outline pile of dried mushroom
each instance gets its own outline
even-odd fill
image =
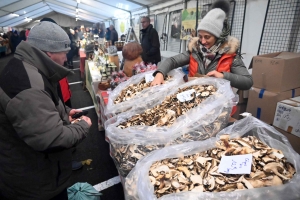
[[[163,102],[159,105],[158,105],[151,109],[147,109],[144,113],[135,115],[128,120],[119,124],[120,125],[116,126],[122,129],[127,128],[131,126],[136,126],[140,125],[145,126],[170,126],[174,123],[175,119],[184,114],[191,109],[199,105],[200,103],[211,95],[213,95],[217,89],[211,85],[195,85],[184,88],[180,89],[174,94],[165,98]],[[195,91],[190,101],[181,102],[177,97],[177,95],[185,91],[189,91],[191,90]]]
[[[184,191],[214,192],[239,190],[256,188],[270,186],[280,185],[286,182],[294,176],[295,170],[292,164],[288,162],[281,151],[270,147],[262,142],[254,136],[250,136],[237,139],[228,140],[229,136],[224,134],[216,144],[217,148],[212,149],[199,153],[179,158],[167,159],[155,162],[150,168],[149,175],[150,180],[154,187],[155,194],[158,198],[164,195]],[[218,173],[218,168],[222,155],[241,155],[243,154],[252,154],[253,157],[251,169],[251,173],[247,175],[234,175]]]
[[[114,99],[114,104],[116,104],[127,101],[131,99],[145,89],[150,87],[151,82],[147,82],[146,84],[146,80],[144,77],[139,83],[135,84],[131,84],[122,90],[115,100]],[[170,76],[166,76],[165,81],[169,81],[172,77]]]
[[[149,153],[155,150],[160,149],[166,146],[177,144],[181,144],[187,142],[204,140],[214,136],[223,128],[227,125],[228,119],[231,112],[231,106],[227,107],[224,107],[220,115],[216,118],[214,122],[208,125],[198,128],[198,130],[190,131],[183,134],[179,137],[174,140],[170,140],[168,143],[159,145],[149,145],[127,144],[123,144],[111,143],[111,154],[119,172],[123,176],[127,176],[129,172],[133,169],[138,160]]]

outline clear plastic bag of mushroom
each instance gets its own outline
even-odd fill
[[[194,80],[182,85],[179,89],[174,89],[168,93],[167,97],[162,96],[159,100],[150,105],[144,105],[144,108],[135,109],[118,115],[110,119],[105,123],[106,131],[106,135],[109,139],[110,143],[111,155],[121,176],[126,176],[135,165],[136,162],[151,151],[171,145],[194,141],[204,140],[214,136],[227,125],[233,104],[231,100],[234,95],[230,87],[230,83],[224,79],[210,78],[202,78]],[[192,90],[196,91],[191,93],[193,97],[189,100],[184,102],[179,102],[176,94]]]
[[[145,104],[146,102],[153,101],[161,96],[165,92],[163,91],[169,90],[180,85],[184,83],[183,78],[184,74],[180,69],[176,69],[169,72],[164,84],[154,87],[150,87],[150,82],[146,82],[145,76],[149,75],[154,73],[154,71],[147,72],[133,76],[125,82],[120,84],[110,93],[107,106],[106,105],[105,115],[114,115],[123,112],[127,111],[133,107]]]
[[[151,153],[139,160],[135,167],[126,178],[125,187],[125,191],[126,199],[161,199],[165,200],[170,199],[223,199],[221,200],[243,199],[300,199],[300,176],[299,172],[300,168],[300,156],[293,149],[287,139],[287,138],[270,126],[253,117],[247,117],[222,130],[217,136],[204,141],[187,143],[175,145],[158,150]],[[240,155],[242,154],[252,154],[252,159],[251,172],[247,174],[227,174],[218,172],[218,167],[222,156]]]

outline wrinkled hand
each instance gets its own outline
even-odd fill
[[[215,69],[214,71],[212,71],[206,74],[207,76],[219,78],[224,78],[224,74],[216,71]]]
[[[162,73],[157,73],[154,79],[151,83],[151,86],[159,85],[165,83],[164,81],[164,77]]]
[[[82,116],[81,119],[87,122],[89,126],[90,128],[92,124],[92,123],[89,117],[85,116]]]
[[[74,120],[71,116],[77,113],[82,112],[82,110],[72,109],[69,114],[69,121],[71,122],[75,120],[75,118]]]

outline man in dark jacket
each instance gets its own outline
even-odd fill
[[[141,32],[141,43],[143,50],[142,57],[143,61],[148,63],[151,62],[152,64],[156,64],[161,61],[160,48],[159,37],[157,31],[154,29],[152,24],[150,24],[150,18],[148,17],[142,17],[141,20],[143,30],[142,28]]]
[[[72,119],[72,115],[80,111],[66,107],[59,98],[58,81],[67,76],[71,71],[62,66],[66,59],[66,55],[70,48],[70,41],[68,36],[62,28],[51,22],[44,21],[39,23],[32,28],[26,42],[22,41],[18,46],[13,58],[7,64],[0,75],[0,178],[0,199],[25,200],[68,199],[67,194],[67,189],[72,171],[72,148],[78,144],[87,136],[91,121],[88,117],[84,116],[78,122],[71,124]]]
[[[118,41],[118,34],[113,25],[110,25],[110,28],[109,28],[111,32],[110,37],[111,42],[112,40],[112,45],[114,45],[115,41]]]

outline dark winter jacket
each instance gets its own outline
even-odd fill
[[[14,56],[5,67],[0,76],[0,168],[0,193],[10,199],[17,200],[40,200],[49,199],[60,193],[69,186],[69,181],[72,171],[71,165],[72,161],[71,149],[83,140],[88,132],[88,125],[85,121],[81,121],[75,124],[70,124],[68,117],[70,109],[65,107],[59,98],[57,92],[58,81],[69,74],[69,70],[59,65],[53,61],[44,53],[26,42],[22,41],[19,45]]]
[[[111,32],[109,28],[108,27],[105,35],[105,38],[108,42],[110,39]]]
[[[118,41],[118,34],[116,30],[114,28],[112,31],[111,29],[110,40],[112,41],[112,45],[114,45],[115,41]]]
[[[149,62],[157,64],[157,63],[161,61],[161,60],[159,37],[157,32],[153,27],[151,23],[146,29],[142,29],[141,32],[141,45],[143,49],[142,58],[144,62]]]
[[[190,42],[188,46],[189,50],[185,52],[172,57],[167,59],[160,63],[158,67],[158,71],[165,75],[170,71],[175,68],[184,66],[189,64],[190,58],[190,53],[198,64],[198,73],[204,75],[211,71],[215,70],[222,55],[218,53],[205,70],[203,62],[203,55],[198,51],[199,39],[198,37],[194,37]],[[223,72],[225,79],[231,82],[231,86],[243,90],[247,90],[251,88],[253,84],[252,76],[249,73],[239,55],[236,55],[233,61],[229,72]],[[228,54],[233,54],[237,52],[239,45],[239,41],[235,38],[230,36],[226,42],[222,44],[221,49],[229,49]]]

